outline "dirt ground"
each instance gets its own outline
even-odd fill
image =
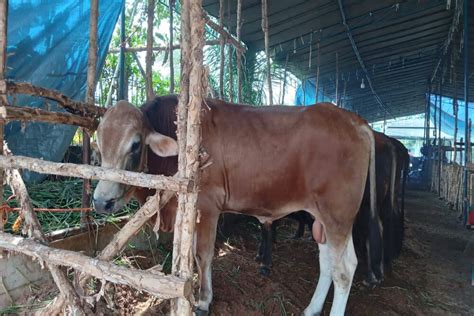
[[[432,193],[414,190],[408,190],[406,200],[406,238],[401,256],[394,262],[392,271],[386,274],[384,283],[369,292],[362,284],[363,275],[359,270],[356,274],[347,308],[347,315],[474,315],[474,288],[471,284],[471,270],[474,263],[474,231],[465,230],[457,220],[457,213],[451,210]],[[211,306],[211,315],[299,315],[309,302],[314,291],[318,276],[318,252],[316,244],[308,239],[309,232],[300,240],[290,239],[296,229],[296,223],[287,219],[278,229],[278,237],[273,252],[273,265],[271,275],[266,278],[257,274],[258,264],[254,261],[260,229],[254,220],[243,220],[234,225],[226,235],[219,231],[213,266],[213,278],[214,300]],[[96,314],[145,315],[164,315],[169,310],[168,302],[158,300],[123,286],[116,286],[115,305],[114,312],[101,306]],[[138,265],[143,269],[162,259],[156,252],[153,257],[143,253],[136,256]],[[322,315],[329,315],[332,298],[331,290]],[[470,254],[466,249],[470,243]]]

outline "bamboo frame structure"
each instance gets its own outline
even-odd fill
[[[170,19],[169,26],[169,56],[170,78],[170,83],[169,92],[170,94],[174,94],[175,87],[174,86],[174,63],[173,52],[174,48],[172,42],[173,44],[174,36],[174,14],[175,0],[169,0],[169,10],[170,14],[169,19]]]
[[[192,283],[194,258],[193,251],[193,238],[197,212],[196,207],[199,180],[200,110],[207,86],[207,74],[203,67],[204,25],[208,21],[202,10],[202,0],[183,1],[182,30],[184,30],[181,40],[183,66],[181,92],[178,109],[179,173],[174,178],[92,166],[57,163],[21,156],[0,156],[0,167],[6,168],[13,189],[18,191],[23,214],[29,234],[42,243],[0,232],[0,248],[21,252],[40,259],[47,264],[61,293],[47,308],[39,313],[44,315],[64,312],[67,305],[73,314],[82,315],[90,312],[85,306],[65,275],[57,265],[66,265],[83,272],[79,277],[79,281],[86,281],[89,275],[117,283],[127,284],[165,298],[178,298],[173,304],[172,313],[180,315],[192,315]],[[27,169],[38,172],[89,179],[97,179],[124,183],[128,185],[164,189],[162,193],[158,192],[143,205],[98,257],[94,259],[74,252],[49,248],[40,227],[18,169]],[[82,126],[94,130],[97,123],[96,119],[102,116],[107,109],[94,106],[94,94],[97,51],[93,37],[97,37],[97,16],[98,0],[91,0],[90,37],[87,98],[85,103],[72,100],[59,92],[23,83],[0,80],[0,88],[4,86],[3,93],[24,94],[41,97],[58,102],[61,106],[74,115],[47,111],[39,109],[20,108],[3,104],[1,108],[2,123],[12,119],[41,120],[53,123],[65,123]],[[175,231],[173,266],[173,275],[167,276],[150,272],[118,267],[109,262],[126,244],[133,235],[174,196],[175,192],[179,192],[179,203]],[[237,54],[241,54],[245,49],[236,45]],[[227,33],[226,41],[232,41],[233,37]],[[6,20],[6,11],[2,17]],[[0,7],[0,21],[2,16]]]
[[[224,34],[220,34],[220,57],[219,78],[219,99],[223,100],[225,99],[224,92],[224,80],[225,58],[225,41]],[[224,27],[224,0],[220,0],[219,3],[219,26],[222,30]]]
[[[237,102],[240,104],[242,101],[242,91],[241,66],[241,62],[242,52],[238,50],[236,52],[237,74],[237,83],[238,87],[237,94]],[[241,38],[241,33],[242,21],[241,17],[242,5],[242,0],[237,0],[237,13],[236,30],[237,40],[240,44]]]

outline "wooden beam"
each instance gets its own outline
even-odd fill
[[[261,7],[262,13],[262,30],[264,34],[264,41],[266,58],[267,72],[267,81],[269,97],[269,105],[273,105],[273,94],[271,74],[271,60],[269,46],[270,45],[269,40],[268,14],[268,9],[267,0],[261,0],[262,8]]]
[[[60,112],[47,111],[42,109],[19,106],[12,106],[9,105],[0,107],[0,121],[8,122],[11,121],[33,121],[60,124],[65,124],[78,126],[86,128],[91,131],[94,131],[98,125],[98,121],[94,119]]]
[[[152,71],[153,61],[153,49],[152,51],[153,43],[153,28],[155,8],[155,0],[148,0],[147,15],[147,23],[146,54],[146,62],[145,66],[146,72],[145,70],[146,75],[145,77],[146,89],[147,101],[153,100],[155,96],[153,89]]]
[[[109,262],[88,257],[77,252],[53,248],[43,245],[32,240],[14,236],[10,234],[0,232],[0,248],[22,253],[45,262],[49,264],[67,266],[79,271],[89,274],[99,279],[109,281],[117,284],[121,284],[131,286],[139,290],[145,291],[157,297],[164,298],[187,297],[192,291],[192,281],[176,277],[176,276],[153,273],[131,268],[122,267]]]
[[[204,14],[204,18],[206,22],[207,25],[215,31],[226,38],[227,42],[228,43],[232,45],[239,51],[243,54],[247,51],[246,47],[239,42],[228,32],[222,27],[222,28],[217,24],[213,22],[207,14]]]
[[[182,179],[177,179],[160,175],[155,175],[133,172],[124,170],[86,165],[78,165],[70,163],[58,163],[22,156],[14,156],[4,157],[0,156],[0,167],[7,168],[26,169],[40,173],[84,178],[111,181],[140,187],[160,189],[168,190],[178,192],[187,192],[191,189],[192,185],[190,181]]]

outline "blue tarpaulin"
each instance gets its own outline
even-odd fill
[[[88,58],[90,1],[60,0],[9,0],[8,16],[7,78],[16,81],[24,81],[47,88],[58,90],[75,100],[84,100],[87,80],[87,62]],[[56,125],[41,123],[28,123],[22,126],[19,122],[11,122],[5,128],[6,141],[14,154],[40,158],[47,160],[60,161],[68,147],[76,130],[74,126]],[[123,6],[123,0],[100,0],[99,5],[98,32],[98,55],[97,76],[102,68],[116,22]],[[47,105],[43,99],[35,97],[18,96],[9,100],[18,106],[43,107],[49,106],[52,110],[65,111],[52,102]],[[38,181],[42,179],[40,175],[24,172],[25,181]]]
[[[323,94],[321,86],[319,88],[318,100],[316,100],[316,89],[315,78],[311,78],[303,81],[298,86],[295,95],[295,105],[310,105],[314,104],[318,102],[332,102],[332,100]]]

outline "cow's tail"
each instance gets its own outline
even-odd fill
[[[370,213],[368,225],[368,238],[366,242],[369,262],[369,271],[372,271],[366,281],[372,286],[381,281],[383,274],[383,230],[377,208],[376,179],[376,165],[375,142],[374,134],[372,130],[369,126],[363,126],[370,142],[370,149],[368,177],[370,194]]]
[[[402,178],[401,197],[400,215],[399,224],[398,222],[399,227],[399,231],[397,236],[396,253],[397,255],[400,254],[403,245],[404,235],[404,231],[405,215],[404,211],[405,207],[404,205],[405,201],[405,191],[409,170],[409,166],[410,162],[408,153],[404,153],[404,157]]]
[[[386,268],[390,269],[391,261],[398,255],[398,243],[399,223],[400,217],[398,207],[398,201],[397,199],[398,191],[396,192],[397,164],[397,149],[392,142],[390,147],[391,163],[390,186],[390,207],[384,210],[384,222],[383,224],[385,237],[384,250],[385,262]]]

